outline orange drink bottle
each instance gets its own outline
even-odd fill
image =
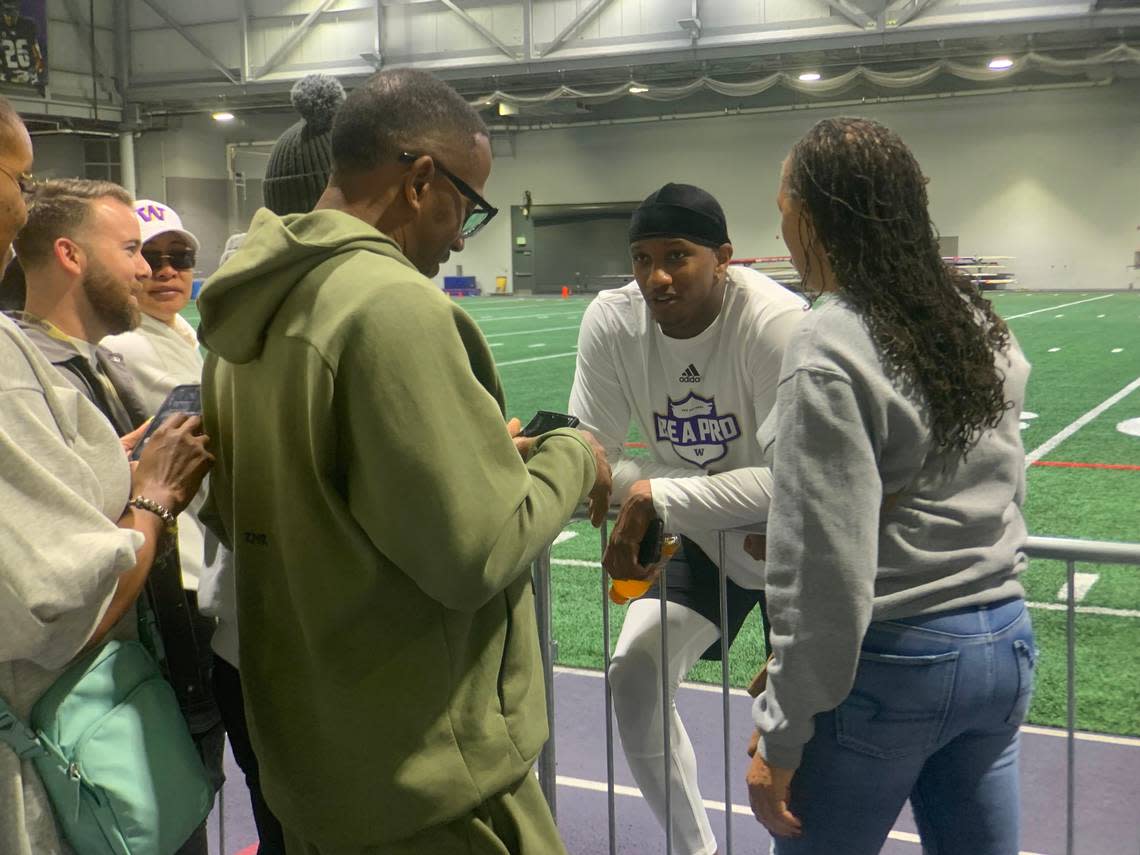
[[[625,605],[630,601],[641,597],[648,591],[652,584],[651,580],[615,580],[611,581],[609,595],[612,602],[618,605]],[[662,538],[660,559],[656,565],[662,565],[668,562],[680,546],[680,536],[669,534]]]

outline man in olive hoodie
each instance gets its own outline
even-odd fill
[[[529,563],[588,495],[599,520],[609,498],[604,452],[590,434],[565,429],[513,444],[504,425],[504,400],[489,348],[475,324],[427,278],[495,212],[481,196],[492,163],[487,130],[475,112],[449,87],[421,71],[381,72],[353,92],[338,113],[332,139],[334,174],[314,213],[281,217],[258,211],[244,244],[203,288],[200,339],[209,352],[203,383],[204,420],[219,449],[210,492],[217,529],[236,554],[242,678],[264,795],[283,825],[289,855],[557,853],[565,851],[530,769],[548,734]]]

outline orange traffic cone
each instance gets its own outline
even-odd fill
[[[570,295],[570,290],[568,286],[563,286],[561,293],[563,299],[568,299]]]

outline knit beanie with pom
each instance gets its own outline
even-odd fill
[[[292,105],[302,118],[279,137],[271,151],[263,184],[264,204],[279,216],[291,213],[306,213],[312,210],[327,184],[332,168],[330,131],[336,111],[345,98],[345,91],[337,79],[328,75],[314,74],[303,78],[294,85],[290,94]]]

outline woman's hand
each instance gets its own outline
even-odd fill
[[[746,775],[751,807],[756,818],[773,835],[784,837],[799,837],[802,833],[802,823],[788,810],[789,789],[795,770],[769,766],[762,754],[758,751],[759,731],[754,731],[748,751],[752,760]]]
[[[120,437],[120,441],[125,453],[129,458],[140,440],[141,440],[153,419],[147,419],[144,423],[134,430]]]
[[[157,428],[148,441],[133,472],[132,483],[132,495],[142,495],[163,506],[176,516],[186,507],[195,495],[214,461],[214,457],[207,449],[209,438],[203,433],[201,417],[176,412]]]

